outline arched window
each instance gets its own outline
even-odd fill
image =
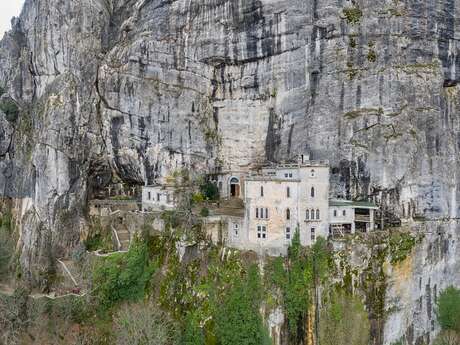
[[[310,218],[310,212],[307,208],[306,213],[306,220],[309,220]]]
[[[316,211],[316,219],[319,220],[320,218],[320,211],[318,208]]]
[[[263,197],[264,195],[264,188],[262,185],[260,188],[260,196]]]
[[[239,197],[240,195],[240,182],[238,178],[234,177],[233,176],[230,180],[230,196],[233,197]]]
[[[312,198],[315,197],[315,189],[316,188],[312,187],[311,188],[310,194]]]
[[[313,209],[310,211],[311,215],[311,219],[314,220],[315,218],[315,210]]]
[[[287,210],[286,208],[286,219],[289,220],[290,220],[291,216],[289,207]]]
[[[287,193],[287,198],[290,198],[290,187],[287,187],[286,191]]]
[[[333,211],[333,216],[336,217],[337,217],[337,211],[335,208]]]

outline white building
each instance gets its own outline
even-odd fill
[[[375,212],[379,208],[374,204],[369,202],[363,201],[335,200],[331,200],[329,204],[329,211],[330,235],[339,235],[352,234],[357,231],[364,232],[368,232],[375,229]]]
[[[205,220],[204,225],[212,239],[228,246],[244,250],[253,250],[257,252],[277,256],[281,254],[285,255],[295,233],[299,231],[301,244],[305,246],[313,244],[319,236],[326,238],[332,235],[343,235],[357,231],[367,232],[373,230],[376,206],[368,202],[355,202],[344,200],[329,200],[330,180],[329,162],[325,161],[314,161],[306,160],[307,156],[301,156],[297,163],[273,165],[264,167],[256,171],[246,171],[220,173],[215,179],[219,189],[221,200],[218,205]],[[142,206],[144,211],[152,210],[173,209],[176,205],[173,187],[159,186],[144,186],[142,193]]]
[[[248,176],[244,179],[243,198],[245,211],[244,218],[238,221],[234,218],[229,223],[228,245],[243,249],[262,250],[274,255],[285,253],[296,230],[299,231],[301,243],[305,245],[312,245],[318,236],[328,237],[328,215],[329,166],[327,161],[306,161],[295,164],[287,164],[264,168],[257,174]]]
[[[176,206],[176,201],[173,188],[169,186],[156,185],[154,186],[144,186],[142,189],[142,211],[157,210],[163,210],[174,209]]]

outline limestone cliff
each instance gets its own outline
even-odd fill
[[[0,183],[3,195],[15,199],[20,231],[20,264],[31,281],[43,281],[43,274],[53,270],[53,257],[63,255],[78,242],[85,229],[86,204],[93,191],[118,178],[133,184],[149,183],[181,167],[203,171],[234,168],[269,160],[282,160],[307,149],[314,159],[330,159],[334,194],[349,197],[374,196],[390,212],[402,217],[457,218],[459,190],[460,103],[457,82],[460,78],[459,34],[460,0],[417,1],[398,0],[26,0],[22,13],[13,22],[13,30],[6,34],[0,44],[0,85],[18,105],[19,113],[15,120],[0,112]],[[459,233],[454,224],[450,234]],[[441,261],[437,270],[445,269]]]

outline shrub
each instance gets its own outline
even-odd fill
[[[402,232],[396,232],[390,234],[389,243],[390,255],[392,264],[396,264],[405,260],[409,256],[417,242],[417,239],[412,236],[411,234]]]
[[[372,49],[370,49],[367,55],[367,58],[369,62],[375,62],[377,60],[377,56],[376,52]]]
[[[203,331],[200,327],[199,323],[196,317],[193,313],[189,313],[185,321],[185,326],[182,337],[181,345],[205,345],[205,339]]]
[[[450,330],[442,330],[436,338],[433,344],[436,345],[459,345],[460,343],[460,334],[457,332]]]
[[[192,195],[191,200],[192,204],[197,204],[201,203],[205,201],[205,198],[203,194],[199,192]]]
[[[102,226],[100,219],[95,219],[91,225],[90,232],[88,238],[84,242],[85,248],[89,251],[94,251],[98,250],[111,251],[114,249],[112,238],[112,233],[110,227],[106,227]]]
[[[257,266],[252,266],[249,271],[245,279],[237,281],[219,305],[216,311],[215,320],[216,334],[220,345],[269,345],[271,342],[268,333],[263,324],[261,316],[259,312],[261,293],[261,284]]]
[[[6,116],[6,119],[10,122],[15,122],[17,119],[19,115],[19,110],[16,103],[11,99],[7,98],[9,99],[3,100],[0,104],[0,110],[4,112]]]
[[[439,324],[443,330],[452,330],[460,333],[460,289],[451,286],[444,290],[439,296],[437,303],[437,311],[436,311]]]
[[[320,332],[320,344],[329,345],[346,345],[350,344],[357,345],[367,345],[369,340],[370,328],[369,320],[363,303],[356,297],[339,290],[331,293],[329,299],[323,304],[324,308],[320,314],[319,328]]]
[[[209,209],[205,207],[203,208],[202,208],[200,212],[200,216],[204,217],[208,217],[209,215]]]
[[[363,14],[360,8],[356,7],[351,7],[343,9],[343,12],[347,21],[351,24],[355,24],[359,23]]]
[[[129,301],[135,301],[143,298],[148,283],[157,266],[149,261],[148,250],[147,244],[139,240],[135,240],[127,253],[118,253],[102,259],[102,262],[95,267],[93,274],[93,280],[95,288],[94,294],[103,311],[110,308],[118,302],[126,300]]]
[[[12,236],[13,234],[12,221],[12,217],[10,213],[5,213],[0,219],[0,277],[8,272],[9,265],[11,261],[12,257],[14,253],[14,241]]]
[[[219,190],[216,184],[212,182],[208,181],[207,181],[200,186],[200,191],[206,200],[209,200],[214,201],[219,199]]]
[[[117,313],[114,320],[114,331],[117,345],[171,345],[178,344],[178,337],[177,328],[167,315],[160,311],[157,306],[150,304],[130,304],[122,307]]]

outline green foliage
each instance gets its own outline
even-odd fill
[[[215,317],[216,326],[216,332],[220,345],[270,345],[271,343],[268,333],[263,324],[259,311],[261,291],[261,284],[257,266],[252,266],[244,279],[236,281],[234,286],[230,289],[217,309]]]
[[[4,112],[6,116],[6,119],[10,122],[15,122],[17,119],[19,115],[19,110],[17,104],[11,99],[10,98],[3,100],[0,104],[0,110]]]
[[[112,231],[108,225],[103,225],[100,218],[93,218],[90,227],[89,234],[84,243],[85,248],[90,251],[102,250],[104,252],[109,252],[114,250],[114,244],[112,238]]]
[[[351,48],[356,48],[357,44],[357,43],[354,37],[350,37],[349,43]]]
[[[100,263],[95,266],[93,273],[94,291],[94,295],[102,310],[108,310],[116,303],[124,300],[131,301],[139,300],[143,298],[149,280],[156,269],[156,265],[149,260],[148,249],[147,244],[137,239],[132,244],[127,253],[118,253],[102,259]]]
[[[394,264],[404,261],[411,252],[418,240],[409,233],[400,232],[390,233],[389,242],[389,248],[391,260],[391,263]]]
[[[375,62],[377,60],[377,56],[376,52],[372,49],[371,48],[368,52],[367,57],[368,61],[371,62]]]
[[[87,320],[91,317],[92,308],[83,297],[71,296],[67,296],[69,297],[52,300],[45,300],[48,304],[47,308],[46,308],[49,315],[61,320],[70,320],[73,322],[79,323],[81,324]]]
[[[204,335],[203,330],[200,326],[199,321],[197,317],[194,313],[189,313],[186,318],[185,323],[185,327],[183,332],[182,337],[181,345],[205,345],[205,339]]]
[[[350,7],[343,9],[343,13],[348,23],[353,24],[351,25],[357,24],[359,23],[363,14],[360,8],[355,6],[356,7]]]
[[[311,260],[303,253],[300,244],[300,239],[298,231],[296,231],[289,252],[289,262],[287,283],[284,289],[284,303],[287,316],[290,333],[297,339],[301,336],[299,329],[301,330],[308,310],[311,298],[310,292],[313,286],[313,269]]]
[[[443,330],[452,330],[460,333],[460,289],[451,286],[445,289],[439,296],[437,302],[437,311],[436,311],[438,322]]]
[[[301,247],[299,231],[295,231],[288,253],[288,259],[287,270],[285,270],[284,263],[282,258],[278,258],[269,263],[266,267],[267,282],[269,286],[279,288],[282,294],[284,307],[287,318],[290,334],[293,339],[301,339],[304,332],[305,319],[311,303],[314,287],[327,279],[332,261],[331,255],[326,242],[323,238],[319,237],[310,250]]]
[[[369,340],[370,325],[367,313],[363,304],[358,298],[341,290],[330,292],[329,296],[326,296],[327,299],[323,302],[324,308],[320,314],[319,329],[320,344],[325,345],[346,345],[350,344],[357,345],[367,345]]]
[[[206,200],[205,199],[204,195],[200,192],[199,192],[197,193],[196,193],[191,196],[191,200],[192,204],[197,204],[202,203]]]
[[[0,278],[7,273],[14,253],[14,243],[13,234],[12,217],[11,213],[7,212],[1,216],[0,221]]]
[[[4,88],[0,86],[0,97],[6,92]]]
[[[327,246],[327,241],[322,237],[318,237],[318,238],[312,247],[313,273],[317,282],[318,283],[322,282],[328,277],[330,269],[332,262],[330,251]]]
[[[202,208],[200,212],[200,216],[204,217],[208,217],[210,213],[209,214],[209,209],[205,207],[203,208]]]
[[[214,201],[219,199],[219,191],[217,185],[212,182],[208,181],[200,185],[200,191],[206,200]]]

